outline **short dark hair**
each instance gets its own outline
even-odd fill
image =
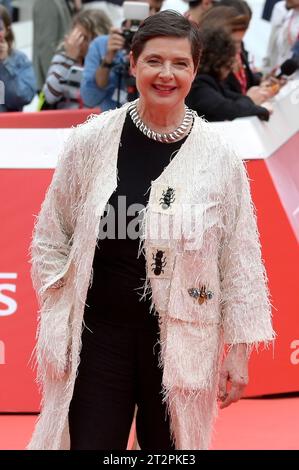
[[[220,75],[220,71],[223,66],[232,66],[236,53],[236,47],[230,35],[226,30],[217,28],[218,29],[212,28],[203,30],[203,52],[199,72],[209,74],[218,80]]]
[[[131,49],[135,63],[142,52],[147,41],[157,37],[165,37],[186,38],[190,41],[191,51],[195,70],[198,66],[202,50],[202,43],[200,30],[196,23],[190,21],[182,15],[173,10],[165,10],[145,19],[140,26],[133,38]]]

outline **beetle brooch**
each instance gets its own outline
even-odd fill
[[[152,270],[156,276],[158,276],[162,273],[164,273],[164,272],[163,268],[166,266],[167,262],[166,263],[166,258],[164,255],[165,252],[161,250],[157,250],[156,255],[152,254],[153,260],[154,260],[152,264],[151,262]]]
[[[163,209],[169,209],[171,205],[175,200],[175,189],[168,187],[166,191],[164,190],[162,193],[162,197],[158,200],[161,202],[159,202]]]

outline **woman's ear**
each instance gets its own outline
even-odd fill
[[[129,57],[130,63],[130,67],[131,73],[135,78],[136,76],[136,63],[135,63],[132,51],[130,51]]]

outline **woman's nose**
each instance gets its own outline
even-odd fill
[[[165,80],[172,78],[173,74],[173,72],[171,64],[167,63],[164,63],[162,66],[159,74],[161,78],[163,78]]]

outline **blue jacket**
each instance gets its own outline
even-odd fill
[[[15,50],[3,61],[0,61],[0,112],[13,111],[21,111],[24,105],[29,104],[32,100],[36,92],[36,84],[33,67],[31,62],[23,52]]]
[[[118,51],[115,56],[113,63],[115,64],[110,71],[108,85],[104,88],[100,88],[96,83],[96,71],[107,51],[108,35],[103,35],[94,39],[91,43],[86,57],[84,66],[83,79],[81,83],[81,95],[85,106],[90,107],[100,107],[102,111],[117,108],[117,90],[120,89],[120,104],[126,103],[126,96],[123,73],[123,66],[125,63],[125,55],[124,51]]]

